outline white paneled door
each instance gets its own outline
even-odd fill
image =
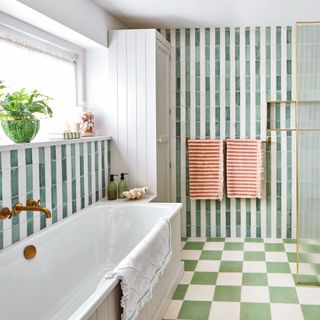
[[[129,188],[148,186],[150,194],[157,195],[157,201],[170,202],[170,150],[169,137],[170,73],[170,45],[162,35],[153,29],[141,29],[139,30],[116,30],[111,32],[109,49],[110,59],[110,105],[107,109],[109,121],[108,134],[112,136],[112,145],[111,160],[113,173],[129,172],[128,183]]]
[[[156,110],[157,126],[157,202],[170,202],[170,106],[170,55],[168,46],[157,38],[156,62],[156,73],[157,89],[156,100],[157,106]]]

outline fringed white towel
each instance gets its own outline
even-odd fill
[[[227,195],[230,198],[257,198],[261,199],[263,192],[264,166],[263,163],[263,148],[261,140],[241,139],[229,139],[226,141],[227,145]]]
[[[106,279],[117,278],[120,282],[122,293],[121,307],[123,308],[122,320],[135,320],[143,306],[152,298],[152,292],[153,288],[158,281],[159,276],[163,273],[172,255],[171,244],[171,225],[168,219],[161,218],[152,229],[145,237],[129,254],[126,258],[124,258],[114,270],[107,273]]]
[[[222,200],[223,196],[223,164],[224,166],[223,157],[224,157],[223,150],[223,140],[188,140],[189,160],[189,191],[191,199],[205,199]]]

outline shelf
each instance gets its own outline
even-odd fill
[[[272,101],[267,101],[267,105],[270,104],[280,104],[278,105],[285,104],[295,104],[298,102],[295,100],[276,100]],[[298,104],[309,103],[319,103],[320,105],[320,100],[300,100],[299,99]]]
[[[105,140],[109,140],[113,139],[109,136],[95,136],[91,137],[83,137],[78,139],[56,140],[34,141],[33,141],[29,143],[24,143],[18,144],[11,142],[4,144],[0,144],[0,152],[4,151],[13,150],[17,150],[30,148],[34,148],[60,145],[78,143],[87,142],[91,142]]]
[[[285,127],[286,122],[286,118],[281,121],[281,108],[282,106],[287,108],[288,107],[288,105],[291,110],[291,114],[295,115],[295,107],[296,101],[286,100],[279,100],[275,101],[267,101],[267,115],[266,130],[269,131],[294,131],[297,129],[295,128]],[[284,126],[284,127],[281,127],[281,125]]]

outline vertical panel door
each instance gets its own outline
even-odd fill
[[[157,202],[170,202],[170,126],[170,72],[170,59],[169,48],[165,44],[158,40],[157,41],[156,57],[157,61],[156,65],[156,75],[157,83],[156,87],[157,93],[157,108],[156,112],[157,124]]]

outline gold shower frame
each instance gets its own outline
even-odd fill
[[[299,155],[299,131],[320,131],[320,129],[299,129],[299,117],[298,113],[299,109],[299,102],[304,102],[303,100],[299,101],[299,89],[298,72],[299,74],[298,65],[298,56],[299,26],[303,25],[316,24],[320,24],[320,21],[300,21],[296,23],[296,42],[295,46],[296,54],[296,108],[295,112],[296,116],[296,131],[296,189],[296,266],[297,270],[296,277],[296,285],[315,286],[320,286],[320,282],[307,282],[299,281],[300,274],[299,271],[299,213]],[[320,101],[311,101],[314,102],[320,102]]]
[[[295,23],[296,35],[295,51],[296,77],[296,100],[283,100],[267,101],[267,114],[272,105],[277,105],[280,107],[286,104],[295,104],[295,128],[268,128],[268,119],[266,119],[266,130],[270,132],[279,132],[283,131],[288,132],[296,132],[296,270],[296,277],[295,281],[297,285],[312,286],[320,286],[320,282],[307,282],[299,281],[299,221],[299,201],[298,197],[299,193],[298,181],[299,181],[299,163],[298,159],[299,157],[299,150],[298,146],[299,138],[299,132],[310,131],[320,131],[320,128],[304,129],[299,129],[299,117],[298,113],[299,109],[299,103],[320,103],[320,100],[299,100],[298,93],[299,86],[298,81],[298,46],[299,34],[298,30],[300,25],[316,24],[320,24],[320,21],[299,21]]]

